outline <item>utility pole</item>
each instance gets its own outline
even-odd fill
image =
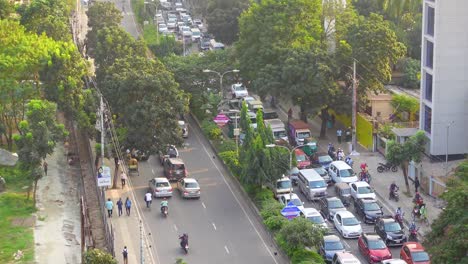
[[[350,155],[359,155],[359,154],[356,149],[357,149],[357,120],[357,92],[356,71],[356,61],[357,60],[353,59],[353,77],[352,88],[353,88],[352,105],[352,151]]]
[[[140,224],[140,264],[144,264],[144,256],[143,251],[144,253],[143,246],[143,235],[142,226],[142,222],[141,218],[139,222]]]
[[[446,129],[446,154],[445,167],[446,177],[448,174],[448,163],[449,147],[449,133],[450,127],[454,122],[455,121],[451,121],[451,122],[447,124]]]
[[[103,98],[101,94],[100,97],[100,113],[101,133],[101,167],[104,163],[104,154],[105,134],[104,115],[104,107]]]

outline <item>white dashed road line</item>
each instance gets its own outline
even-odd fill
[[[230,252],[226,245],[225,244],[224,248],[228,255],[229,253],[230,255]]]
[[[176,232],[178,231],[178,229],[176,225],[174,224],[173,226]]]
[[[214,222],[212,224],[214,229],[217,230],[217,228]]]
[[[205,210],[206,208],[206,206],[203,202],[201,203]]]

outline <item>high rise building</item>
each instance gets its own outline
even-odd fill
[[[422,66],[421,73],[420,106],[420,129],[425,131],[429,139],[428,154],[435,155],[448,155],[468,153],[468,0],[423,0],[422,54],[421,59]]]

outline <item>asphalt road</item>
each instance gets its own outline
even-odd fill
[[[215,158],[205,139],[201,136],[201,132],[190,121],[189,126],[190,135],[186,142],[186,147],[179,149],[180,154],[186,165],[190,177],[196,178],[199,182],[201,187],[201,198],[197,200],[183,200],[178,192],[174,189],[173,197],[169,199],[169,214],[166,219],[160,214],[159,207],[160,199],[153,200],[152,210],[146,209],[143,201],[148,182],[152,177],[163,176],[162,168],[157,157],[152,156],[147,162],[140,162],[140,176],[132,179],[137,199],[142,199],[140,205],[147,232],[151,232],[153,255],[156,263],[173,263],[177,257],[182,257],[190,264],[203,263],[287,263],[280,255],[275,255],[276,250],[270,241],[270,237],[266,234],[263,226],[256,218],[246,199],[232,183],[232,179],[227,176],[219,160]],[[185,232],[189,234],[189,254],[185,256],[179,245],[178,235]]]

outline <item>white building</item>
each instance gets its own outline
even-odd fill
[[[446,155],[448,150],[448,155],[468,153],[468,12],[468,0],[424,0],[423,7],[422,58],[420,105],[420,129],[425,131],[430,140],[428,154],[435,155]]]

